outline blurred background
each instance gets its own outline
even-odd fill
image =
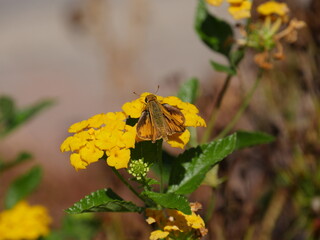
[[[72,124],[97,114],[120,110],[123,103],[137,98],[133,93],[155,92],[160,85],[158,94],[164,96],[175,95],[181,83],[194,76],[201,81],[201,92],[198,104],[202,116],[206,118],[210,112],[217,93],[223,82],[224,74],[214,72],[209,63],[210,59],[223,62],[221,56],[212,53],[198,38],[193,28],[194,17],[197,1],[107,0],[28,0],[0,0],[0,94],[12,97],[20,108],[45,99],[53,99],[55,104],[2,140],[0,146],[1,158],[10,159],[23,149],[32,153],[35,162],[43,165],[44,175],[40,188],[29,198],[32,203],[46,205],[54,219],[53,227],[57,227],[65,209],[88,193],[108,186],[114,188],[120,196],[133,200],[137,200],[113,175],[102,161],[92,165],[86,170],[76,172],[69,163],[69,155],[59,151],[60,144],[68,136],[67,129]],[[294,15],[308,24],[297,44],[287,47],[288,52],[285,62],[277,69],[270,71],[267,93],[260,90],[246,114],[238,124],[237,128],[265,131],[283,138],[272,146],[265,146],[242,153],[228,160],[220,170],[220,175],[228,177],[229,181],[214,193],[217,200],[216,210],[213,220],[217,223],[209,226],[216,233],[209,235],[208,239],[224,239],[218,237],[222,231],[227,239],[241,239],[256,217],[257,201],[266,189],[270,189],[272,179],[280,167],[289,166],[292,159],[292,144],[312,137],[311,120],[315,125],[319,119],[318,110],[310,102],[310,90],[319,94],[319,84],[320,4],[318,0],[293,0],[287,1]],[[252,83],[256,68],[249,56],[240,67],[241,78],[234,78],[230,89],[224,101],[221,114],[213,136],[229,120],[238,106],[245,88]],[[147,239],[148,231],[143,219],[133,214],[104,214],[107,223],[129,226],[124,228],[124,239]],[[11,180],[31,162],[3,174],[1,181],[0,199]],[[190,197],[206,205],[210,196],[205,186]],[[209,9],[212,13],[233,23],[227,12],[227,4],[219,8]],[[319,143],[316,139],[311,145],[313,158],[319,151]],[[283,109],[286,103],[295,106],[289,111]],[[280,229],[285,229],[289,223],[285,222]],[[275,89],[276,79],[280,79],[280,83]],[[287,239],[307,239],[303,236]],[[282,98],[289,92],[290,99]],[[299,126],[292,131],[292,124]],[[269,111],[266,117],[266,105]]]

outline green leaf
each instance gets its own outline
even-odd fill
[[[199,0],[196,14],[195,23],[195,29],[198,35],[203,42],[210,48],[214,51],[222,54],[229,59],[229,54],[232,46],[233,40],[233,32],[231,26],[226,22],[217,18],[209,13],[204,0]]]
[[[11,168],[20,164],[27,161],[31,160],[32,156],[32,155],[26,152],[22,152],[16,157],[17,158],[8,162],[0,161],[0,173]]]
[[[236,149],[237,143],[237,134],[233,134],[228,137],[211,142],[211,143],[202,145],[196,148],[192,148],[186,151],[180,155],[174,165],[170,176],[168,192],[174,192],[178,194],[187,194],[191,193],[196,190],[199,185],[201,184],[205,177],[207,172],[216,164],[222,160]]]
[[[190,79],[181,85],[177,95],[182,101],[191,103],[195,103],[196,99],[197,99],[199,86],[199,82],[197,78],[192,78]]]
[[[218,63],[212,60],[210,61],[212,66],[216,71],[221,72],[228,73],[226,74],[231,75],[233,76],[237,74],[236,69],[232,67],[221,64]]]
[[[141,212],[142,208],[137,206],[131,202],[125,201],[110,189],[103,189],[92,193],[84,197],[84,198],[77,202],[71,207],[66,210],[67,213],[73,214],[77,214],[87,212]]]
[[[179,195],[175,193],[160,193],[148,191],[143,192],[144,196],[145,195],[159,205],[160,205],[165,208],[175,209],[180,211],[184,213],[185,214],[191,214],[191,211],[189,203],[187,199],[183,196]]]
[[[0,100],[0,137],[3,137],[12,131],[16,128],[30,119],[44,109],[52,105],[53,101],[52,100],[48,100],[42,101],[24,109],[20,110],[19,110],[15,108],[13,100],[7,97],[2,97]]]
[[[35,166],[25,174],[21,176],[20,176],[10,185],[5,198],[5,208],[9,208],[13,207],[16,203],[25,198],[36,189],[36,188],[39,184],[41,180],[42,174],[42,170],[40,166]]]
[[[249,147],[260,144],[264,144],[269,143],[274,141],[275,139],[274,137],[268,134],[260,132],[252,132],[242,131],[238,131],[236,132],[237,136],[237,143],[236,148],[239,149],[246,148],[244,147]]]
[[[91,213],[85,213],[87,214],[75,215],[67,215],[63,217],[61,229],[57,230],[51,231],[49,235],[42,239],[49,240],[84,240],[93,239],[94,237],[102,227],[102,223]]]

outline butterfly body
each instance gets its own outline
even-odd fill
[[[162,104],[158,101],[156,96],[152,94],[148,94],[145,99],[146,106],[141,115],[137,124],[137,134],[140,139],[145,140],[150,140],[153,142],[161,138],[167,141],[168,137],[176,133],[181,133],[185,131],[185,125],[184,127],[185,120],[184,116],[179,109],[175,107],[168,104]]]

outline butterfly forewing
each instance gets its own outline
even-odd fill
[[[152,139],[153,131],[153,127],[151,123],[151,119],[149,111],[145,110],[146,111],[143,111],[141,116],[137,124],[137,133],[138,137],[144,140],[150,140]]]

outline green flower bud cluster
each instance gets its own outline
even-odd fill
[[[143,160],[141,159],[137,160],[133,160],[130,162],[128,172],[138,180],[140,180],[145,177],[149,170],[148,164],[143,162]]]

